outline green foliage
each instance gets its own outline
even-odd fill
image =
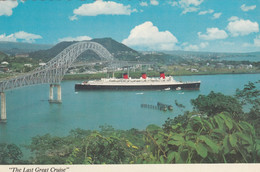
[[[243,113],[242,110],[241,106],[238,101],[234,97],[230,96],[227,96],[221,93],[214,93],[212,90],[207,96],[203,95],[199,95],[198,98],[194,99],[191,100],[191,104],[193,105],[195,110],[197,110],[201,113],[206,114],[209,116],[213,116],[219,113],[223,112],[227,112],[234,116],[234,117],[239,118],[239,116]]]
[[[173,119],[169,118],[167,119],[163,125],[163,130],[168,133],[170,132],[173,126],[181,125],[186,126],[188,123],[189,118],[192,116],[192,113],[191,113],[187,111],[187,113],[186,111],[183,115],[179,115]]]
[[[136,154],[141,153],[139,145],[144,145],[143,138],[143,133],[135,129],[125,131],[119,130],[115,130],[112,126],[106,125],[101,127],[101,132],[95,131],[77,129],[71,131],[69,136],[63,137],[57,137],[49,135],[39,136],[33,137],[31,143],[28,147],[35,155],[31,162],[37,164],[116,164],[129,163],[135,161],[137,156]],[[139,144],[135,144],[136,141]]]
[[[214,117],[204,118],[200,116],[192,116],[189,120],[188,125],[179,124],[173,125],[171,131],[167,133],[162,130],[161,128],[148,126],[146,130],[147,139],[145,152],[147,152],[140,157],[138,162],[145,163],[159,163],[163,162],[172,163],[226,163],[237,162],[241,163],[254,162],[260,162],[260,158],[258,154],[259,150],[259,144],[257,141],[254,128],[248,123],[244,121],[237,122],[226,112],[215,115]]]
[[[252,82],[250,82],[244,86],[245,87],[241,90],[237,89],[236,92],[236,96],[240,101],[242,106],[243,105],[246,107],[250,107],[250,111],[247,113],[246,114],[246,120],[250,122],[256,129],[258,138],[260,135],[260,95],[260,91],[257,86],[260,82],[260,80],[254,83]]]
[[[21,163],[20,159],[21,159],[23,155],[20,149],[20,148],[13,144],[0,144],[0,164],[8,164]]]
[[[6,54],[0,51],[0,61],[2,61],[8,56]]]

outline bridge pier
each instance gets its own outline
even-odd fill
[[[61,85],[59,84],[50,84],[49,98],[49,102],[52,103],[62,103],[61,94]],[[53,91],[54,89],[52,88],[57,87],[57,100],[54,100],[54,97],[53,94],[54,96]]]
[[[50,84],[50,88],[49,97],[49,101],[53,101],[53,84]]]
[[[5,93],[3,92],[1,92],[1,115],[0,122],[2,123],[6,123],[7,118],[6,115],[6,100]]]
[[[57,101],[61,103],[62,102],[61,97],[61,85],[57,85]]]

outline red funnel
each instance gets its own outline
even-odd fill
[[[147,78],[147,74],[146,73],[142,73],[142,78],[145,79]]]
[[[124,79],[128,79],[128,74],[126,73],[124,73],[123,76]]]
[[[160,72],[160,78],[161,78],[165,79],[165,75],[164,72]]]

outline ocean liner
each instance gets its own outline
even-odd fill
[[[180,90],[184,89],[193,90],[199,90],[200,86],[200,81],[190,82],[183,82],[175,81],[172,76],[166,77],[164,73],[165,72],[161,72],[159,78],[153,78],[147,77],[146,73],[143,73],[141,78],[139,79],[133,79],[129,77],[128,78],[128,74],[123,74],[123,78],[117,79],[119,78],[103,78],[100,80],[93,80],[86,82],[75,84],[75,90]]]

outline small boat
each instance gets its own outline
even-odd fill
[[[182,87],[177,87],[176,89],[177,91],[182,89],[180,88]]]
[[[170,88],[166,88],[163,90],[167,91],[171,89]]]

